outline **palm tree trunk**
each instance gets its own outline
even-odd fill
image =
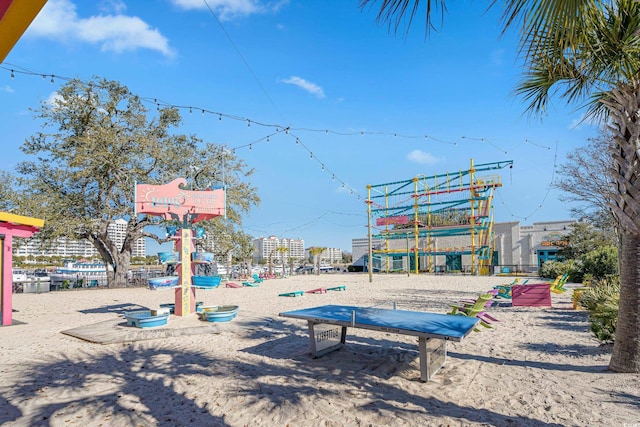
[[[621,372],[636,373],[640,372],[640,337],[638,332],[640,328],[640,236],[628,233],[623,233],[621,238],[622,242],[621,246],[620,275],[621,284],[618,317],[614,345],[609,369],[615,372]]]
[[[612,195],[611,209],[619,225],[621,240],[619,255],[620,265],[620,299],[614,346],[609,366],[610,371],[620,372],[640,373],[640,193],[640,159],[638,154],[640,145],[640,123],[638,115],[640,108],[640,82],[632,82],[627,84],[620,84],[603,103],[609,108],[611,124],[610,128],[614,136],[611,150],[613,161],[612,178],[617,188]]]

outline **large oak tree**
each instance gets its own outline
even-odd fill
[[[71,80],[63,86],[52,100],[43,102],[34,112],[35,119],[42,123],[42,130],[26,140],[21,149],[28,157],[16,167],[17,179],[14,189],[19,196],[15,201],[21,213],[45,219],[45,226],[40,234],[41,240],[52,241],[61,237],[91,242],[108,267],[108,286],[113,287],[125,286],[133,245],[139,238],[148,237],[163,243],[163,238],[146,230],[147,226],[160,223],[158,217],[134,214],[134,187],[136,183],[163,184],[184,176],[196,187],[227,184],[227,226],[230,236],[241,222],[242,215],[260,202],[256,190],[248,180],[253,172],[229,149],[213,143],[205,143],[195,136],[180,133],[181,117],[177,108],[161,107],[148,110],[140,98],[117,82],[95,78],[90,81]],[[109,224],[120,217],[128,221],[124,244],[119,248],[107,233]]]

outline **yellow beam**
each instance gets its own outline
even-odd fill
[[[45,4],[47,0],[5,0],[0,2],[0,36],[0,62],[4,61],[8,54]],[[6,7],[3,16],[2,14],[4,7]]]
[[[0,212],[0,222],[5,222],[20,225],[30,226],[40,228],[44,225],[44,220],[36,218],[23,216],[4,212]]]

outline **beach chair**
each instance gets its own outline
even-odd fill
[[[558,276],[554,281],[550,283],[550,291],[559,294],[566,292],[567,290],[564,286],[566,282],[568,279],[568,273],[566,273],[566,274]]]
[[[498,321],[497,319],[485,312],[485,309],[487,302],[492,300],[493,295],[489,293],[485,293],[478,296],[478,297],[473,305],[451,305],[452,311],[446,314],[455,315],[463,315],[469,317],[476,317],[480,319],[479,324],[487,328],[491,328],[491,321]]]
[[[319,294],[327,293],[327,288],[317,288],[315,289],[314,289],[306,291],[306,293]]]
[[[242,288],[243,286],[239,284],[231,282],[227,282],[225,286],[228,288]]]
[[[341,285],[341,286],[330,287],[326,288],[328,292],[329,291],[344,291],[346,290],[346,286],[345,285]]]
[[[259,286],[258,283],[254,282],[242,282],[242,286],[247,287],[257,287]]]
[[[263,281],[264,280],[257,275],[258,274],[253,274],[254,283],[262,283]]]

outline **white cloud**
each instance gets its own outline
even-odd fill
[[[3,86],[5,87],[0,87],[0,91],[10,93],[14,93],[15,91],[8,85]]]
[[[292,76],[288,78],[281,80],[283,83],[290,84],[297,86],[310,93],[315,95],[319,98],[325,98],[324,92],[322,88],[316,84],[308,81],[302,78],[296,76]]]
[[[126,4],[121,0],[101,0],[101,4],[99,6],[100,10],[106,12],[110,12],[121,13],[127,9]]]
[[[407,156],[408,160],[417,163],[431,165],[435,164],[441,160],[430,153],[419,150],[412,150]]]
[[[601,125],[596,118],[592,117],[587,117],[585,113],[582,116],[573,120],[568,127],[569,130],[581,130],[585,126],[598,127]]]
[[[229,20],[254,14],[259,14],[271,12],[276,12],[286,4],[290,0],[277,0],[273,1],[255,0],[205,0],[170,0],[177,6],[186,10],[207,10],[211,8],[220,20]]]
[[[138,17],[122,15],[120,11],[124,10],[124,4],[116,0],[104,4],[109,6],[116,14],[108,14],[84,18],[80,18],[77,14],[75,5],[69,0],[49,0],[29,28],[27,35],[37,37],[42,37],[67,40],[75,40],[91,44],[99,45],[103,51],[112,51],[119,53],[126,51],[134,51],[141,48],[158,51],[166,56],[173,56],[174,52],[169,46],[168,41],[158,30],[152,28]]]
[[[505,49],[497,49],[490,52],[490,61],[492,65],[497,66],[502,66],[504,63],[504,58],[506,54],[506,53]]]
[[[63,99],[61,95],[56,91],[57,92],[52,92],[49,96],[44,102],[49,105],[54,109],[57,109],[59,104],[63,102]]]

